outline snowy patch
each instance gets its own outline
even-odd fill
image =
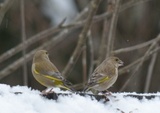
[[[9,85],[1,84],[0,85],[0,113],[123,113],[121,112],[130,113],[160,113],[160,99],[159,97],[151,99],[150,100],[146,99],[138,100],[137,98],[131,97],[124,97],[124,95],[129,94],[137,94],[135,93],[116,93],[112,94],[117,97],[109,97],[110,101],[103,103],[93,99],[93,100],[88,96],[86,97],[80,96],[77,94],[75,94],[67,96],[61,96],[56,100],[50,100],[40,96],[40,92],[36,90],[33,90],[30,88],[22,86],[18,86],[10,87]],[[69,92],[59,90],[61,89],[56,88],[53,90],[58,93],[71,93]],[[14,94],[14,92],[22,92],[22,94]],[[160,93],[156,93],[153,95],[160,95]],[[140,94],[143,95],[151,95],[149,94]]]

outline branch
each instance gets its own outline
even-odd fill
[[[140,68],[147,57],[152,49],[154,48],[157,43],[158,42],[153,42],[152,44],[146,52],[139,63],[135,68],[135,69],[131,75],[128,79],[124,84],[120,90],[121,91],[123,91],[132,78],[136,75],[135,74]]]
[[[113,0],[111,0],[111,4],[112,4],[115,5],[114,11],[112,17],[110,26],[108,38],[107,45],[107,52],[106,57],[109,57],[111,53],[111,52],[113,49],[114,42],[116,30],[116,28],[118,17],[118,13],[120,2],[120,0],[116,0],[115,4],[113,2]]]
[[[100,0],[92,0],[91,3],[90,7],[90,11],[86,21],[86,23],[81,33],[80,32],[78,43],[72,55],[69,60],[69,61],[66,66],[62,73],[62,75],[66,76],[69,72],[70,74],[70,72],[72,68],[76,62],[78,58],[81,53],[80,51],[82,47],[86,41],[87,37],[87,34],[91,26],[92,21],[93,17],[95,14],[97,10],[98,6],[100,2]]]
[[[93,61],[94,63],[94,51],[93,42],[92,37],[93,39],[92,34],[90,30],[88,33],[88,44],[89,54],[90,58],[88,59],[90,59],[89,70],[88,75],[91,75],[93,71],[94,65]]]
[[[61,30],[66,28],[67,27],[63,27],[59,25],[58,26],[50,28],[37,34],[36,35],[31,37],[27,40],[25,42],[26,48],[30,46],[32,44],[40,40],[53,34]],[[9,58],[19,52],[23,49],[24,43],[20,43],[20,44],[13,48],[9,50],[0,56],[0,63],[5,60]],[[61,22],[60,24],[62,24]]]
[[[83,82],[86,82],[87,80],[87,57],[86,50],[86,46],[84,45],[82,49],[83,49],[82,52],[83,50],[82,57],[82,62],[83,76]]]
[[[26,53],[26,43],[25,45],[26,37],[26,33],[25,26],[26,28],[25,23],[25,9],[24,5],[25,7],[24,0],[21,0],[20,3],[21,10],[20,8],[21,12],[21,24],[22,30],[21,31],[22,37],[23,51],[22,52],[24,60],[23,63],[23,84],[27,86],[28,84],[28,79],[27,68]]]
[[[75,30],[71,28],[67,28],[67,29],[60,31],[62,32],[48,41],[44,43],[44,44],[37,48],[33,50],[29,53],[26,56],[26,61],[27,61],[31,60],[35,52],[39,49],[50,48],[56,46],[56,45],[64,40],[64,38],[69,38],[65,36]],[[20,58],[11,64],[1,71],[0,72],[0,76],[1,74],[0,79],[1,79],[5,77],[11,73],[19,68],[22,64],[24,60],[22,57]],[[51,28],[42,32],[41,33],[36,35],[31,38],[34,40],[27,40],[28,43],[32,43],[34,41],[38,39],[36,38],[42,38],[38,36],[49,36],[47,35],[51,32],[55,32],[60,29],[58,28],[60,27],[54,27],[52,28]],[[23,46],[21,43],[18,48],[18,46],[15,47],[17,48],[12,49],[8,51],[7,50],[7,54],[2,55],[3,56],[7,55],[6,56],[6,58],[8,53],[8,56],[9,55],[13,53],[15,54],[16,50],[15,52],[16,49],[20,50],[24,47]],[[84,10],[77,16],[76,20],[78,20],[84,16],[88,11],[87,10]],[[1,59],[3,57],[0,57],[0,61]],[[62,22],[59,24],[62,25]]]
[[[97,66],[96,67],[101,63],[104,58],[105,60],[106,50],[106,43],[108,36],[109,29],[110,25],[110,20],[108,20],[107,16],[104,21],[103,28],[102,37],[99,49],[99,55],[97,63]],[[111,8],[112,9],[111,7],[112,5],[108,3],[105,5],[108,5],[106,11],[106,12],[111,13],[112,12]]]
[[[62,21],[58,26],[50,28],[37,34],[36,35],[31,37],[27,40],[26,40],[25,44],[26,42],[26,48],[30,46],[32,44],[40,40],[53,34],[62,30],[67,29],[71,27],[73,28],[77,28],[83,26],[85,24],[86,20],[82,20],[84,21],[79,21],[75,23],[76,22],[70,23],[72,24],[66,25],[64,27],[63,23],[61,23],[65,21]],[[9,50],[0,56],[0,63],[5,60],[11,57],[22,50],[23,46],[22,42],[21,44],[20,44],[13,48]],[[112,13],[113,12],[108,13],[107,11],[106,13],[96,16],[93,18],[93,22],[97,22],[103,20],[105,18],[111,17]],[[79,20],[85,16],[88,11],[88,7],[87,7],[75,18],[77,18],[76,21]],[[131,0],[131,3],[127,5],[128,8],[134,5],[135,4],[139,3],[140,2],[136,2],[133,4]],[[123,10],[123,7],[126,7],[125,3],[122,7]],[[0,10],[0,18],[1,16],[1,11],[3,10]],[[119,9],[120,13],[122,11],[120,7],[120,11]],[[9,0],[13,2],[15,0]],[[147,1],[149,0],[144,0]],[[61,26],[62,24],[63,26]]]
[[[153,39],[143,43],[135,45],[136,46],[126,47],[128,48],[123,48],[113,51],[113,54],[119,54],[125,52],[134,51],[132,50],[140,49],[144,47],[148,46],[154,42],[159,41],[160,39],[160,34],[155,38]]]
[[[130,72],[130,69],[134,66],[138,64],[142,59],[142,57],[138,59],[127,66],[126,66],[123,68],[119,70],[119,75],[121,75],[127,72]],[[157,47],[157,48],[153,50],[150,52],[145,60],[148,60],[152,55],[160,50],[160,47]]]
[[[153,75],[153,71],[156,61],[157,57],[157,53],[154,53],[152,56],[152,58],[148,67],[148,73],[146,79],[144,91],[145,92],[147,93],[149,90],[150,85],[152,76]],[[157,46],[156,47],[157,49]]]
[[[0,5],[0,24],[1,24],[4,17],[6,13],[11,6],[14,2],[16,0],[5,0],[3,4],[2,2]]]

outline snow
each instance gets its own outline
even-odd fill
[[[10,87],[9,85],[1,84],[0,85],[0,113],[123,113],[121,112],[130,113],[160,113],[160,96],[156,98],[150,99],[151,100],[145,99],[139,100],[133,97],[124,97],[124,95],[129,94],[137,94],[135,93],[116,93],[112,94],[117,97],[116,98],[112,96],[108,98],[111,100],[105,103],[99,102],[96,100],[89,97],[84,97],[77,94],[75,94],[68,96],[61,96],[56,100],[50,100],[44,97],[40,96],[40,91],[29,88],[24,86],[18,86]],[[68,93],[67,91],[60,91],[62,90],[55,88],[57,89],[54,89],[55,92]],[[14,92],[22,92],[22,94],[14,94]],[[160,93],[155,93],[155,95],[160,95]],[[150,95],[148,94],[140,94],[143,95]]]

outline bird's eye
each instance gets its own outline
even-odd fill
[[[116,57],[115,61],[119,61],[118,57],[117,59]]]
[[[48,56],[48,52],[44,52],[47,54]]]

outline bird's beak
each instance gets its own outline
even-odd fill
[[[120,60],[119,62],[119,66],[123,66],[124,64],[124,62]]]

